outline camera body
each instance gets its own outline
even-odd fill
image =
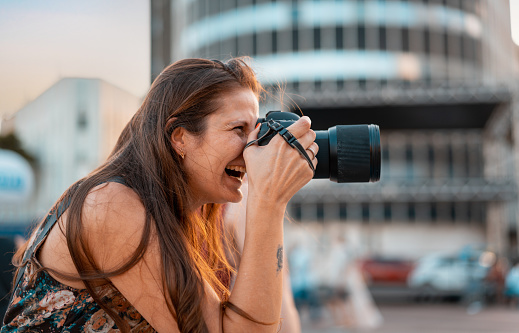
[[[315,172],[314,179],[319,178],[327,178],[338,183],[353,182],[377,182],[380,178],[381,157],[380,138],[380,133],[378,125],[337,125],[323,131],[315,131],[316,135],[315,141],[319,147],[317,155],[318,163]],[[261,124],[260,130],[258,138],[265,134],[268,130],[267,121],[272,120],[276,121],[287,128],[301,117],[293,113],[277,111],[269,111],[265,118],[259,118],[257,123]],[[267,145],[275,134],[274,133],[257,142],[261,146]]]

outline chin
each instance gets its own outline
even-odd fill
[[[236,203],[241,202],[243,198],[243,194],[241,190],[242,189],[238,189],[238,190],[228,197],[226,201],[225,199],[225,202]]]
[[[223,196],[220,196],[211,200],[207,200],[206,202],[214,203],[218,204],[235,203],[241,202],[243,198],[243,194],[241,190],[236,190],[238,191],[233,191],[233,193],[227,193]]]

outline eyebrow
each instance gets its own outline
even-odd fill
[[[237,125],[248,126],[248,123],[246,121],[240,120],[236,120],[238,121],[233,121],[228,123],[228,124],[225,126],[229,128],[237,126]]]

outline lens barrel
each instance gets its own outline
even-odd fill
[[[351,182],[377,182],[380,178],[381,157],[380,142],[380,134],[378,125],[340,125],[329,128],[327,131],[315,131],[316,135],[316,142],[319,147],[319,151],[317,155],[318,163],[314,178],[328,178],[333,181],[340,183]]]

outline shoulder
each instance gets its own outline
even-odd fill
[[[91,189],[86,197],[83,209],[87,212],[97,212],[97,213],[105,211],[108,213],[118,208],[121,209],[140,209],[144,210],[144,207],[137,193],[127,186],[114,182],[108,182],[99,185]],[[112,208],[111,210],[107,208]]]
[[[87,196],[84,202],[82,210],[82,224],[85,238],[97,262],[104,268],[109,269],[119,265],[131,256],[140,243],[146,226],[146,214],[144,206],[137,193],[127,186],[113,182],[109,182],[94,187]]]
[[[145,220],[145,209],[143,204],[137,193],[127,186],[113,182],[109,182],[97,186],[92,189],[87,196],[84,202],[82,210],[82,217],[85,226],[94,230],[103,231],[114,229],[124,231],[119,228],[123,226],[125,230],[132,230],[136,228],[142,227]]]

